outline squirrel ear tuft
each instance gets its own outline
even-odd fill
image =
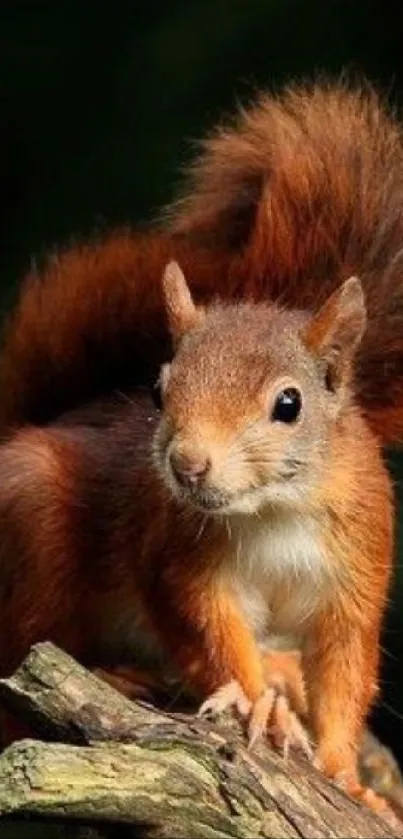
[[[178,263],[174,261],[170,261],[167,265],[164,271],[162,281],[163,296],[167,315],[169,328],[175,343],[179,341],[185,333],[195,327],[200,319],[200,313],[195,305],[184,275]]]
[[[360,280],[355,277],[351,277],[328,298],[317,314],[312,317],[304,333],[304,342],[308,349],[319,358],[330,362],[334,368],[339,368],[340,374],[344,366],[349,365],[360,342],[366,327],[366,309],[364,296]]]

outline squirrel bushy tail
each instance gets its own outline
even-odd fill
[[[267,295],[290,306],[311,308],[322,303],[339,283],[355,273],[361,278],[366,297],[369,325],[358,355],[356,394],[365,415],[385,443],[403,439],[403,150],[401,126],[369,84],[359,88],[343,84],[322,83],[309,86],[290,86],[278,97],[262,94],[253,107],[240,111],[232,122],[220,126],[202,144],[201,153],[190,168],[183,196],[169,211],[171,233],[243,254],[245,274],[251,278],[249,287],[257,298]]]
[[[208,295],[211,283],[217,275],[226,276],[228,259],[210,251],[187,246],[185,241],[175,244],[170,238],[154,233],[136,235],[128,230],[112,231],[104,238],[69,248],[49,258],[42,273],[32,272],[23,283],[18,305],[6,320],[0,369],[0,428],[4,434],[24,424],[45,425],[64,413],[100,397],[131,392],[133,388],[154,385],[162,362],[170,356],[170,341],[163,314],[161,279],[166,263],[173,258],[177,258],[192,277],[196,291],[200,287],[199,298]]]
[[[348,275],[358,274],[365,290],[370,322],[357,359],[356,396],[370,424],[386,444],[403,438],[403,144],[399,125],[371,88],[324,83],[288,88],[279,96],[262,95],[254,106],[240,111],[233,122],[218,128],[206,141],[191,170],[182,198],[170,209],[164,233],[156,230],[140,238],[124,232],[110,235],[106,241],[69,250],[50,263],[42,277],[32,276],[23,287],[20,301],[6,331],[1,374],[3,428],[26,422],[46,423],[59,413],[105,393],[150,384],[170,349],[162,309],[160,287],[163,265],[173,257],[181,263],[196,299],[274,299],[299,308],[315,309]]]

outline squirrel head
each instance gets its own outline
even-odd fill
[[[176,263],[169,263],[163,278],[163,291],[167,318],[175,350],[173,361],[162,368],[159,382],[162,412],[154,448],[156,464],[171,492],[180,500],[208,513],[225,515],[253,513],[268,505],[303,503],[321,470],[326,467],[333,435],[351,402],[351,383],[354,355],[366,326],[366,311],[360,280],[351,277],[328,299],[318,312],[286,311],[273,304],[215,304],[205,310],[196,307],[182,271]]]

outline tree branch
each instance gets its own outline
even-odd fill
[[[245,748],[236,723],[230,718],[220,725],[214,725],[190,716],[164,713],[141,703],[131,703],[52,645],[47,643],[36,645],[14,677],[0,683],[0,698],[6,708],[22,717],[44,736],[63,742],[49,744],[28,740],[13,745],[0,756],[0,813],[4,816],[75,820],[79,824],[101,824],[101,836],[106,824],[132,825],[125,837],[235,837],[372,837],[403,836],[403,828],[393,833],[385,823],[348,798],[301,757],[292,757],[287,761],[263,744],[251,753]]]

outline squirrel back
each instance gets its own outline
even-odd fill
[[[2,428],[28,423],[46,424],[62,412],[102,395],[153,384],[159,367],[170,355],[170,342],[164,317],[160,289],[163,266],[173,258],[182,265],[197,303],[216,297],[224,299],[274,300],[288,307],[314,310],[349,276],[356,273],[362,282],[368,311],[368,328],[359,351],[355,387],[357,400],[371,427],[386,444],[403,437],[403,206],[403,150],[400,127],[373,90],[339,84],[288,87],[279,97],[263,94],[251,108],[240,111],[233,122],[219,127],[203,144],[203,149],[193,165],[182,197],[168,212],[164,232],[156,229],[141,237],[124,231],[111,234],[105,241],[70,249],[51,261],[41,276],[34,274],[23,284],[20,301],[6,329],[1,372]]]

